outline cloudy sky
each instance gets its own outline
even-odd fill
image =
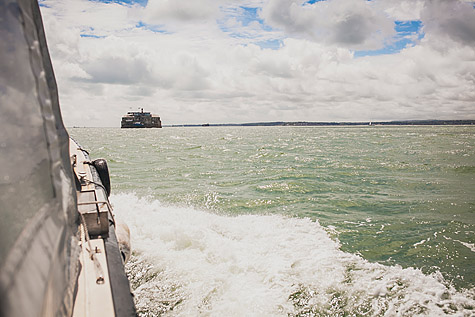
[[[234,123],[272,121],[368,121],[410,119],[475,119],[475,2],[465,0],[239,0],[107,0],[99,1],[77,0],[39,0],[58,86],[63,115],[66,126],[120,126],[120,118],[127,112],[141,107],[161,116],[163,124],[206,123]]]

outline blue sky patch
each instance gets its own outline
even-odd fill
[[[393,54],[398,53],[408,45],[414,44],[411,40],[407,39],[403,39],[399,41],[390,45],[386,45],[384,48],[377,50],[355,51],[354,53],[354,57],[375,56],[380,55]]]
[[[240,38],[251,38],[245,28],[253,22],[257,22],[260,26],[262,30],[267,32],[272,31],[271,27],[265,24],[263,19],[259,17],[258,8],[248,7],[240,7],[229,11],[225,18],[217,21],[218,25],[223,32],[228,33],[231,37]],[[234,27],[228,27],[226,24],[226,20],[230,19],[233,18],[237,21],[240,22],[243,27],[242,31]]]
[[[143,21],[139,21],[135,26],[137,28],[141,28],[157,33],[170,34],[172,33],[166,30],[165,30],[163,25],[156,25],[144,23]]]
[[[50,8],[51,6],[44,4],[44,0],[39,0],[38,3],[40,7]]]
[[[374,56],[388,54],[393,54],[398,53],[405,48],[412,45],[416,45],[416,42],[420,40],[424,37],[424,33],[422,31],[422,22],[419,20],[412,21],[395,21],[394,29],[396,30],[397,34],[392,40],[387,43],[384,48],[377,50],[363,50],[354,52],[354,57]]]
[[[268,49],[277,50],[282,47],[283,44],[282,40],[276,39],[271,39],[273,40],[260,41],[255,43],[255,44],[264,49]]]
[[[111,3],[115,3],[123,5],[132,5],[137,4],[144,7],[147,5],[148,1],[149,0],[89,0],[93,2]]]
[[[259,8],[255,7],[247,7],[242,6],[238,7],[227,9],[225,18],[217,21],[218,25],[222,31],[232,38],[243,39],[245,43],[241,43],[245,46],[250,43],[254,44],[263,49],[271,49],[276,50],[282,47],[282,40],[273,36],[268,32],[273,32],[273,28],[266,24],[263,19],[259,15]],[[235,26],[234,23],[228,24],[227,22],[233,19],[239,23]]]
[[[94,34],[95,32],[95,28],[91,27],[89,27],[84,29],[83,28],[81,35],[80,33],[80,37],[85,38],[104,38],[107,36],[102,36]]]
[[[263,19],[259,17],[258,10],[258,8],[246,7],[240,7],[242,10],[241,14],[236,16],[235,18],[243,24],[243,26],[247,26],[252,22],[258,22],[261,26],[264,31],[270,31],[273,29],[265,24]]]
[[[422,25],[422,21],[418,20],[414,20],[412,21],[395,21],[395,29],[398,33],[398,35],[407,35],[417,33],[421,31]]]
[[[105,36],[100,36],[92,34],[80,34],[80,37],[85,38],[105,38]]]
[[[260,24],[263,23],[263,20],[258,17],[257,8],[245,7],[239,7],[243,10],[241,15],[238,20],[240,20],[243,24],[245,26],[249,25],[250,22],[256,21],[260,23]]]

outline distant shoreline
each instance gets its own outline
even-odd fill
[[[383,125],[398,126],[429,125],[475,125],[475,120],[404,120],[400,121],[392,121],[360,122],[307,122],[303,121],[293,122],[266,122],[244,123],[210,124],[184,124],[162,125],[165,127],[213,127],[236,126],[379,126]]]

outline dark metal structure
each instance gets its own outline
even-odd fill
[[[149,112],[144,112],[142,107],[141,112],[128,112],[127,115],[122,117],[121,124],[121,128],[161,128],[162,126],[161,121],[159,116],[153,115]]]

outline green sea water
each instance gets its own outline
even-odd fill
[[[138,300],[139,313],[151,315],[166,313],[219,315],[220,308],[232,311],[232,296],[247,298],[234,288],[238,280],[251,279],[250,266],[260,277],[253,282],[254,298],[283,297],[261,312],[265,315],[374,315],[395,313],[436,315],[440,312],[467,315],[473,314],[475,278],[475,126],[369,126],[365,127],[208,127],[151,129],[77,128],[69,129],[70,135],[91,152],[91,157],[107,159],[111,173],[112,201],[118,214],[130,224],[133,242],[137,248],[129,268],[133,285],[137,292],[146,288],[148,293]],[[402,304],[401,294],[389,295],[407,274],[414,271],[420,272],[418,285],[430,287],[425,278],[430,277],[451,291],[445,291],[429,304]],[[384,291],[359,297],[356,284],[375,272],[373,265],[393,276],[394,286],[384,283]],[[315,248],[321,249],[311,257],[324,260],[334,257],[344,268],[341,281],[319,290],[326,276],[334,274],[332,266],[325,273],[326,264],[308,258]],[[276,288],[288,289],[286,294],[272,295],[258,289]],[[183,267],[183,272],[177,272],[184,261],[203,261],[200,267]],[[258,264],[264,256],[271,259],[268,271]],[[197,275],[181,278],[192,270],[199,272],[203,267],[202,277]],[[263,247],[248,254],[239,249]],[[377,275],[367,285],[385,280]],[[240,245],[217,246],[240,240]],[[164,297],[169,298],[166,305],[155,299]],[[459,302],[447,304],[447,300],[459,297]],[[170,286],[160,293],[158,284]],[[271,276],[278,276],[282,282],[270,281]],[[219,261],[230,264],[224,270]],[[236,308],[234,316],[245,313]],[[357,271],[366,273],[348,278]],[[361,304],[350,302],[361,297]],[[358,258],[348,264],[347,257]],[[148,214],[149,222],[140,223]],[[338,292],[349,292],[354,295],[342,295]],[[171,248],[159,252],[163,245]],[[319,302],[323,293],[327,299]],[[285,243],[295,240],[295,245]],[[244,242],[251,235],[252,241]],[[382,303],[375,304],[375,297]],[[282,243],[282,249],[274,249]]]

